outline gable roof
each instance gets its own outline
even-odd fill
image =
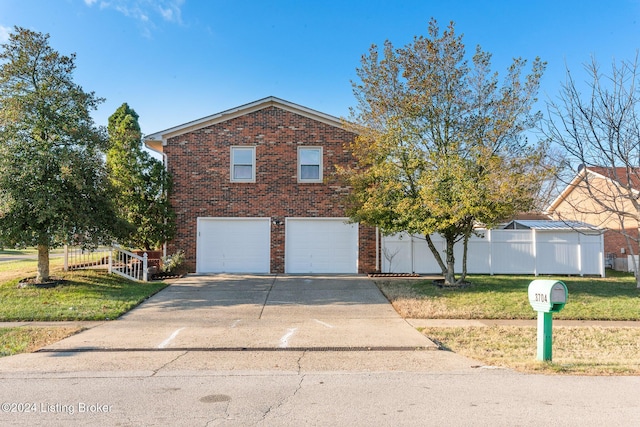
[[[560,194],[553,201],[544,212],[551,215],[558,207],[588,174],[594,177],[604,179],[612,183],[621,185],[624,187],[629,187],[635,192],[640,191],[640,169],[631,169],[624,167],[617,167],[613,168],[605,167],[587,167],[581,166],[575,176]]]
[[[147,147],[157,152],[163,152],[162,147],[166,145],[167,139],[200,129],[270,107],[274,107],[300,115],[335,127],[344,128],[343,123],[341,119],[285,100],[271,96],[259,100],[192,121],[157,132],[145,136],[143,140]]]
[[[590,172],[601,176],[621,184],[625,187],[629,187],[636,190],[640,190],[640,169],[634,168],[618,167],[614,168],[600,167],[587,167],[586,169]]]

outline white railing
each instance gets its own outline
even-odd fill
[[[106,268],[110,272],[133,280],[148,281],[148,258],[147,253],[139,255],[115,246],[107,248],[99,248],[95,250],[84,250],[80,248],[64,246],[64,271],[84,269]]]
[[[109,272],[117,274],[130,279],[137,280],[148,281],[148,256],[146,252],[141,256],[118,247],[112,247],[111,254],[109,261]]]
[[[111,247],[99,247],[93,250],[83,249],[79,247],[71,247],[64,245],[64,271],[83,269],[108,268],[109,262],[109,258],[111,251]]]

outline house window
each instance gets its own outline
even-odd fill
[[[323,170],[322,158],[323,152],[321,147],[298,147],[298,182],[322,182],[323,178],[322,168]]]
[[[255,182],[255,147],[231,147],[231,182]]]

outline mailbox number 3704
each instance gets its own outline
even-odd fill
[[[538,302],[548,302],[548,295],[543,293],[535,293],[535,301]]]

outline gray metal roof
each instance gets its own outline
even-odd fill
[[[594,232],[600,232],[604,231],[595,226],[583,222],[575,221],[544,220],[514,220],[502,227],[505,229],[531,229],[547,231],[551,231],[555,230],[559,231],[564,230],[564,231],[573,230],[583,232],[587,231]]]

